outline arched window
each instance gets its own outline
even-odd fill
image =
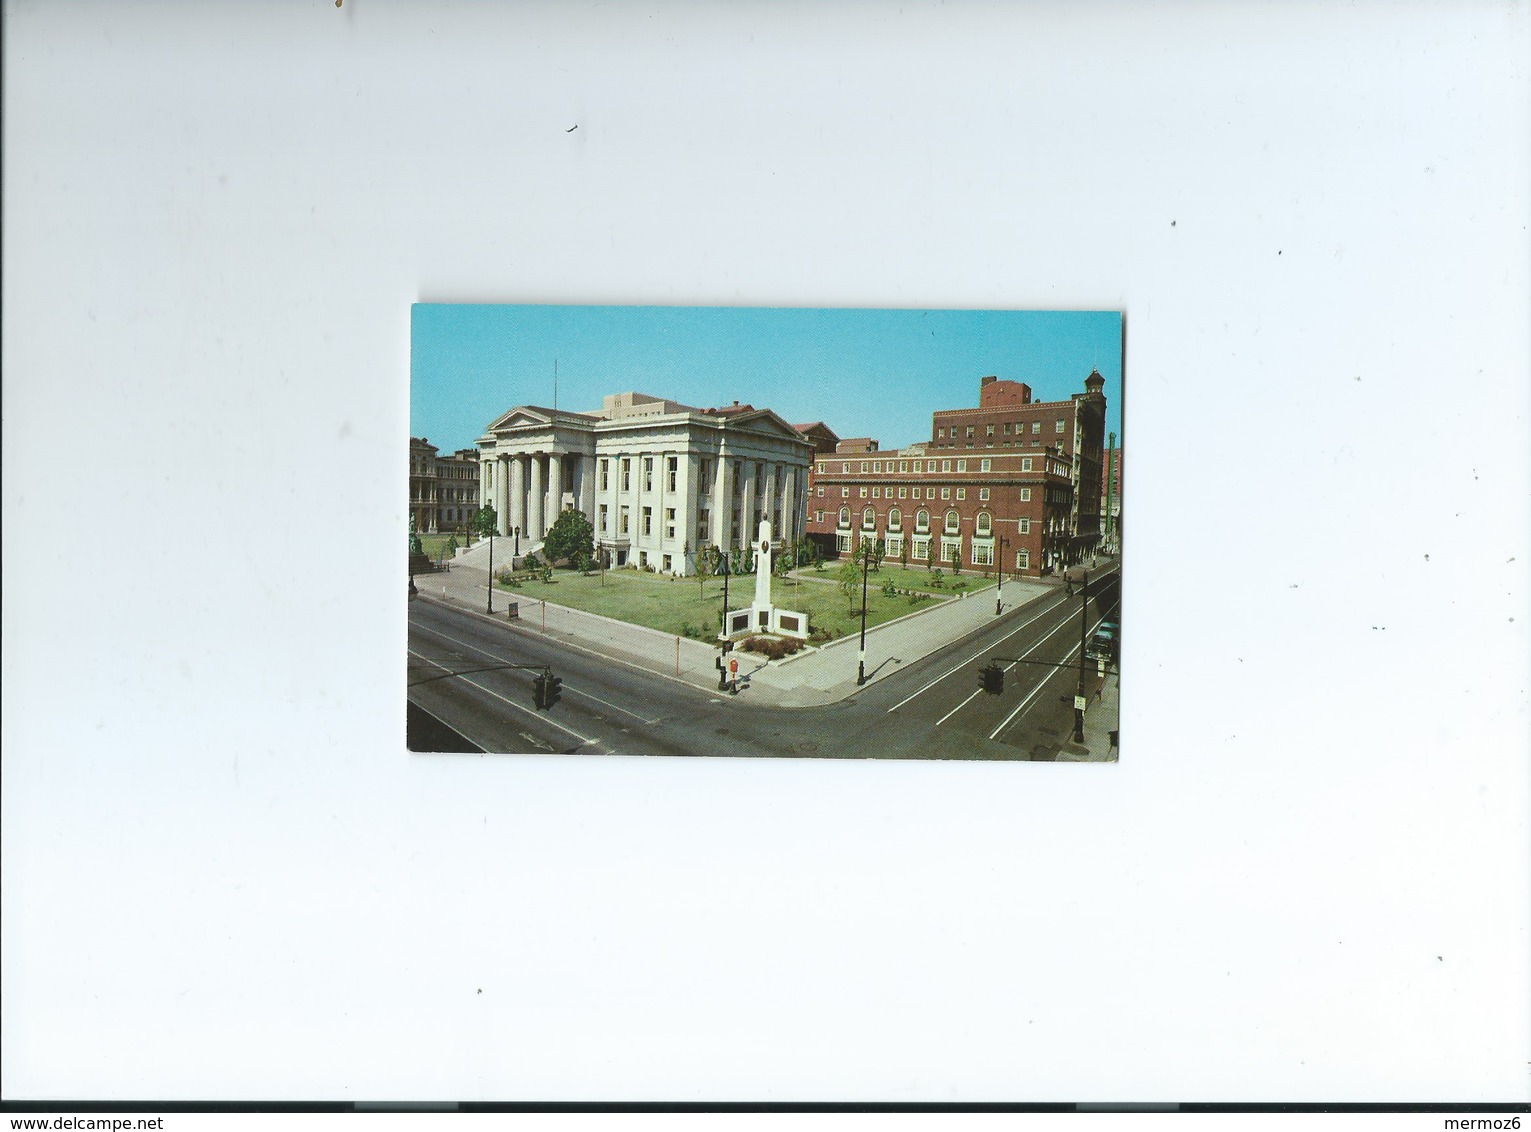
[[[850,527],[850,511],[848,507],[842,507],[839,513],[838,525],[841,527]]]
[[[876,523],[876,514],[873,508],[869,507],[864,510],[862,518],[862,526],[866,529],[875,529]]]
[[[893,508],[889,510],[888,521],[888,526],[890,530],[898,530],[901,526],[901,513],[899,508]]]
[[[991,515],[987,512],[981,512],[977,515],[976,526],[976,534],[981,537],[988,537],[991,533]]]
[[[916,519],[916,526],[917,530],[924,531],[929,529],[929,515],[928,511],[922,509],[917,512]]]
[[[945,533],[957,533],[960,529],[960,516],[957,510],[949,510],[945,516]]]

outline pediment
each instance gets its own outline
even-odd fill
[[[786,438],[802,443],[808,443],[800,432],[773,411],[764,409],[730,421],[729,427],[752,432],[761,433],[778,438]]]
[[[526,406],[517,406],[496,419],[489,427],[488,432],[493,432],[524,427],[548,427],[551,422],[551,414],[545,414],[532,407]]]

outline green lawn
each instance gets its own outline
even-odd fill
[[[891,578],[896,588],[949,596],[957,592],[959,585],[969,591],[994,586],[995,578],[984,579],[980,571],[966,569],[961,575],[953,576],[949,566],[943,568],[942,584],[939,588],[932,582],[930,569],[915,567],[904,568],[894,561],[885,560],[879,569],[869,573],[868,589],[879,588]],[[805,579],[820,578],[833,582],[840,567],[840,561],[826,563],[821,573],[805,567],[801,572]]]
[[[513,589],[499,583],[496,588],[523,599],[540,599],[699,640],[714,640],[719,629],[723,587],[721,580],[709,580],[700,586],[694,578],[671,579],[629,570],[607,571],[603,585],[599,573],[584,577],[571,570],[554,570],[552,583],[526,582]],[[774,578],[772,600],[782,608],[807,613],[810,628],[825,628],[835,638],[860,631],[859,585],[852,601],[836,586]],[[914,608],[907,597],[886,598],[876,585],[869,585],[867,623],[869,627],[908,613]],[[734,609],[747,607],[754,596],[753,576],[729,583],[729,606]]]
[[[421,541],[424,552],[433,562],[441,558],[451,559],[453,553],[445,549],[449,540],[453,535],[449,534],[423,534],[419,536]],[[462,536],[458,536],[458,545],[465,545]]]

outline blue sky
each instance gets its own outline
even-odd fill
[[[1109,427],[1121,447],[1121,320],[1119,312],[936,311],[695,307],[627,307],[418,304],[412,308],[410,428],[445,452],[472,445],[492,419],[517,404],[552,405],[554,362],[558,369],[558,407],[574,411],[598,409],[605,394],[636,390],[703,408],[738,401],[773,410],[792,423],[822,420],[842,437],[872,436],[888,449],[930,437],[932,411],[977,405],[982,375],[1027,382],[1037,400],[1061,400],[1078,391],[1093,366],[1105,377]]]

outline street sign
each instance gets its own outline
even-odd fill
[[[1087,699],[1085,696],[1076,695],[1074,698],[1074,708],[1078,711],[1083,711],[1086,709]]]
[[[508,607],[507,614],[508,618],[519,618],[519,602],[511,602]]]

